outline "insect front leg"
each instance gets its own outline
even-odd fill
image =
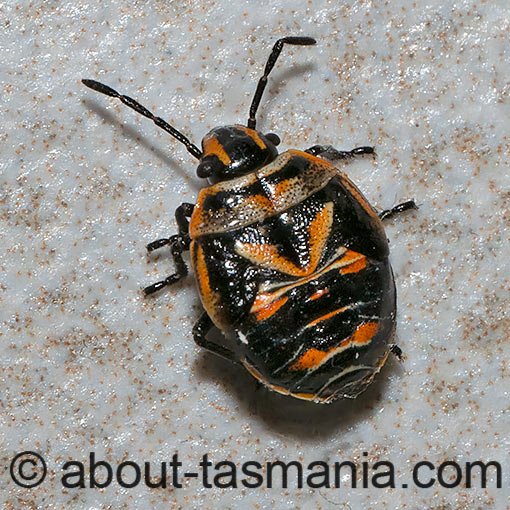
[[[183,203],[176,209],[175,215],[178,226],[179,233],[168,238],[159,239],[147,245],[147,250],[151,252],[166,245],[170,245],[171,252],[176,268],[176,272],[163,280],[155,283],[145,288],[144,293],[146,296],[154,293],[166,286],[174,284],[183,278],[188,274],[188,268],[182,257],[182,253],[188,250],[190,245],[191,240],[189,236],[189,222],[187,218],[191,216],[195,204]]]
[[[321,145],[315,145],[305,150],[304,152],[317,156],[324,157],[331,160],[335,160],[348,158],[353,157],[359,155],[370,154],[374,154],[374,148],[369,146],[365,146],[357,147],[349,151],[342,151],[336,149],[330,145],[323,146]]]

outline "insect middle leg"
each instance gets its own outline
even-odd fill
[[[365,146],[357,147],[349,151],[343,151],[336,149],[330,145],[315,145],[305,150],[304,152],[311,154],[315,156],[325,157],[329,159],[334,160],[343,159],[360,155],[369,154],[374,154],[374,148],[369,146]]]
[[[166,245],[170,245],[171,252],[176,268],[176,272],[163,280],[155,283],[149,286],[144,289],[144,294],[149,295],[156,292],[166,286],[174,284],[183,278],[188,274],[188,268],[182,257],[182,253],[188,250],[190,245],[191,240],[189,236],[189,222],[187,218],[190,217],[193,211],[194,205],[189,203],[183,203],[177,209],[175,213],[176,221],[178,225],[179,234],[174,235],[168,238],[159,239],[147,245],[147,250],[151,252]]]
[[[178,225],[179,236],[184,238],[189,237],[189,222],[186,218],[191,217],[194,208],[194,204],[188,203],[183,203],[176,209],[175,214],[176,221]],[[177,236],[173,236],[169,238],[162,238],[152,242],[147,245],[147,251],[151,252],[164,246],[171,243],[172,239]]]

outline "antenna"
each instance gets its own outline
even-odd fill
[[[310,37],[286,37],[278,40],[274,45],[271,53],[267,61],[263,76],[259,80],[249,113],[249,117],[247,127],[255,130],[256,122],[255,116],[263,93],[267,84],[268,76],[275,64],[283,48],[284,44],[301,45],[312,45],[316,44],[316,40]]]
[[[82,79],[82,83],[86,86],[96,91],[111,97],[118,98],[122,103],[131,108],[140,114],[152,120],[156,125],[164,130],[186,146],[187,150],[197,159],[201,159],[202,155],[202,151],[195,145],[184,135],[161,118],[155,116],[148,110],[138,102],[126,95],[122,95],[108,86],[94,80],[88,79]]]

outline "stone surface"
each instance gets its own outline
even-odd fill
[[[284,0],[276,7],[268,2],[187,1],[123,2],[23,2],[2,3],[1,71],[0,252],[0,423],[2,507],[6,509],[211,508],[501,510],[509,508],[509,450],[510,215],[509,66],[510,9],[507,1],[326,1]],[[118,102],[83,87],[81,77],[100,80],[139,100],[197,142],[213,126],[245,121],[255,85],[274,40],[286,35],[313,35],[316,47],[286,47],[273,73],[260,109],[259,128],[280,134],[283,149],[324,143],[348,150],[357,145],[375,145],[378,158],[353,162],[349,175],[378,209],[415,197],[421,209],[387,222],[399,298],[397,339],[406,356],[402,364],[392,358],[367,393],[355,401],[317,407],[265,392],[242,370],[194,347],[190,331],[200,309],[192,278],[148,300],[139,289],[174,270],[166,250],[147,258],[144,244],[175,231],[173,211],[181,201],[193,201],[202,184],[194,174],[195,162],[179,143]],[[239,472],[238,488],[204,489],[200,480],[189,478],[180,489],[123,488],[115,481],[105,489],[62,489],[62,464],[69,459],[88,463],[90,452],[116,466],[123,461],[167,463],[177,451],[184,470],[195,471],[205,452],[213,462],[288,461],[360,462],[358,488],[352,489],[345,475],[340,488],[298,488],[292,476],[287,488],[244,488]],[[411,467],[423,459],[435,464],[455,459],[465,472],[465,462],[495,460],[503,466],[503,488],[497,490],[492,472],[485,490],[476,476],[472,488],[415,487]],[[15,453],[31,449],[46,458],[49,474],[34,490],[17,487],[7,469]],[[361,462],[393,461],[396,489],[362,488]],[[435,475],[424,469],[423,479]]]

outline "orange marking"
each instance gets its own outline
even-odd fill
[[[279,299],[268,304],[263,307],[258,309],[255,313],[257,321],[261,321],[265,320],[273,315],[280,308],[288,301],[288,297],[283,297]]]
[[[290,261],[278,254],[276,246],[267,244],[249,243],[240,243],[236,246],[239,253],[250,260],[250,261],[263,267],[272,269],[289,274],[299,276],[303,276],[307,274],[307,268],[302,269],[296,266]]]
[[[257,295],[250,311],[253,312],[265,306],[270,302],[277,299],[284,294],[301,285],[303,285],[317,279],[322,275],[338,267],[343,267],[343,257],[338,260],[336,260],[318,272],[285,286],[279,288],[273,292],[262,292]],[[328,293],[330,289],[325,289],[321,291],[317,291],[312,297],[319,293],[324,294]],[[318,299],[318,295],[313,299]]]
[[[316,400],[316,394],[306,393],[288,393],[292,396],[299,399],[311,401],[309,400]],[[322,401],[322,399],[318,399],[318,400]]]
[[[231,162],[230,158],[216,137],[213,136],[209,137],[205,137],[203,143],[203,147],[204,151],[203,157],[210,155],[215,155],[219,158],[221,162],[228,166]]]
[[[285,180],[278,182],[274,188],[273,195],[277,198],[281,198],[285,196],[291,191],[293,183],[293,179],[285,179]]]
[[[333,220],[333,202],[328,202],[322,210],[318,213],[316,217],[312,222],[309,228],[310,256],[310,271],[305,275],[309,274],[315,270],[321,257],[324,246],[330,233]]]
[[[374,322],[369,322],[371,323],[366,323],[359,326],[350,339],[350,343],[359,344],[357,345],[362,345],[366,344],[370,342],[374,336],[376,332],[378,327],[378,323]]]
[[[293,393],[288,389],[284,387],[275,385],[271,383],[257,370],[244,358],[241,361],[248,372],[256,379],[260,382],[274,391],[284,395],[290,395],[296,398],[304,400],[312,400],[316,399],[316,395],[311,393]],[[317,400],[323,401],[323,399],[319,399]]]
[[[334,167],[332,164],[325,160],[316,156],[303,151],[301,151],[294,149],[290,149],[287,151],[293,155],[296,155],[307,159],[311,161],[312,161],[312,163],[320,165],[322,167]]]
[[[360,253],[350,250],[348,250],[344,255],[341,262],[347,262],[347,264],[339,270],[342,275],[350,273],[354,273],[358,272],[362,270],[366,267],[366,257]]]
[[[196,253],[196,270],[200,287],[201,293],[206,303],[204,303],[205,308],[208,308],[207,303],[213,303],[213,292],[211,288],[210,281],[204,255],[203,249],[199,244]]]
[[[252,313],[257,311],[263,308],[269,304],[274,298],[273,294],[267,293],[261,293],[256,295],[256,297],[252,306],[250,310]]]
[[[343,267],[340,271],[341,274],[355,273],[358,272],[362,270],[366,267],[366,258],[362,257],[344,268]]]
[[[190,249],[192,255],[193,269],[197,277],[200,296],[204,308],[215,325],[220,329],[224,329],[228,327],[224,311],[219,304],[220,300],[218,295],[212,287],[207,267],[203,248],[193,240]]]
[[[277,288],[274,292],[262,292],[257,295],[251,310],[252,313],[265,306],[269,303],[279,298],[296,287],[306,284],[317,279],[324,274],[337,268],[343,269],[358,263],[364,256],[356,252],[344,249],[343,255],[348,254],[347,258],[342,256],[319,271],[285,286]],[[324,289],[316,292],[309,297],[308,300],[318,299],[322,295],[328,293],[329,289]],[[334,313],[340,313],[344,309],[340,309]],[[317,322],[314,321],[308,325],[311,326]]]
[[[271,214],[273,214],[276,212],[273,204],[266,196],[258,194],[260,195],[253,195],[248,197],[243,200],[243,206],[248,208],[252,207],[259,208]]]
[[[261,149],[265,149],[266,145],[262,140],[256,130],[253,130],[241,125],[236,125],[235,127],[241,131],[242,131],[252,138],[255,142]]]
[[[192,215],[190,219],[189,230],[190,236],[193,240],[198,237],[200,232],[201,226],[203,222],[203,210],[202,205],[205,194],[201,192],[194,207]]]
[[[297,361],[288,368],[292,371],[300,370],[304,370],[315,367],[320,365],[327,356],[334,348],[333,348],[328,351],[322,351],[315,348],[310,348]]]
[[[306,325],[306,328],[311,327],[338,314],[343,312],[344,311],[349,308],[349,306],[345,306],[341,308],[328,313],[318,318],[311,322]]]
[[[288,151],[279,155],[273,161],[254,172],[226,181],[222,181],[200,191],[195,208],[190,227],[190,234],[193,239],[201,235],[224,232],[239,228],[267,218],[269,214],[274,214],[284,212],[324,187],[332,177],[338,175],[338,169],[325,161],[298,151]],[[259,181],[264,187],[264,193],[271,202],[271,213],[257,207],[250,207],[250,203],[241,199],[231,210],[221,211],[200,211],[206,198],[219,192],[227,192],[239,196],[246,188]],[[286,164],[296,157],[305,158],[312,160],[308,168],[295,177],[290,179],[279,188],[279,193],[275,191],[279,184],[271,184],[267,178],[272,175],[278,174]],[[213,146],[209,146],[209,140],[207,136],[202,146],[213,154],[216,150]]]
[[[361,324],[351,336],[344,340],[336,347],[331,347],[328,351],[324,351],[314,348],[309,349],[303,353],[297,361],[288,368],[292,371],[314,369],[316,369],[335,355],[343,351],[354,344],[360,345],[364,345],[370,342],[377,330],[378,324],[374,322]],[[332,316],[347,308],[344,308],[330,313],[319,319],[319,321]],[[311,322],[307,327],[313,324]]]
[[[315,300],[319,298],[324,295],[329,293],[329,289],[322,289],[318,290],[309,297],[308,300],[311,301]]]
[[[199,194],[190,220],[189,229],[190,236],[193,240],[205,233],[210,232],[210,227],[216,227],[211,232],[225,232],[234,222],[241,227],[240,219],[253,217],[254,221],[276,213],[273,202],[265,196],[261,194],[253,195],[243,198],[236,204],[230,208],[226,208],[216,211],[212,211],[204,208],[204,203],[208,197],[212,197],[223,190],[218,185],[202,189]]]
[[[239,243],[235,245],[238,253],[258,265],[292,275],[302,277],[311,275],[316,269],[321,257],[323,249],[329,235],[333,219],[333,203],[329,201],[312,222],[309,228],[310,248],[310,261],[306,266],[302,267],[297,266],[287,259],[278,254],[276,246],[268,244],[250,243]]]

